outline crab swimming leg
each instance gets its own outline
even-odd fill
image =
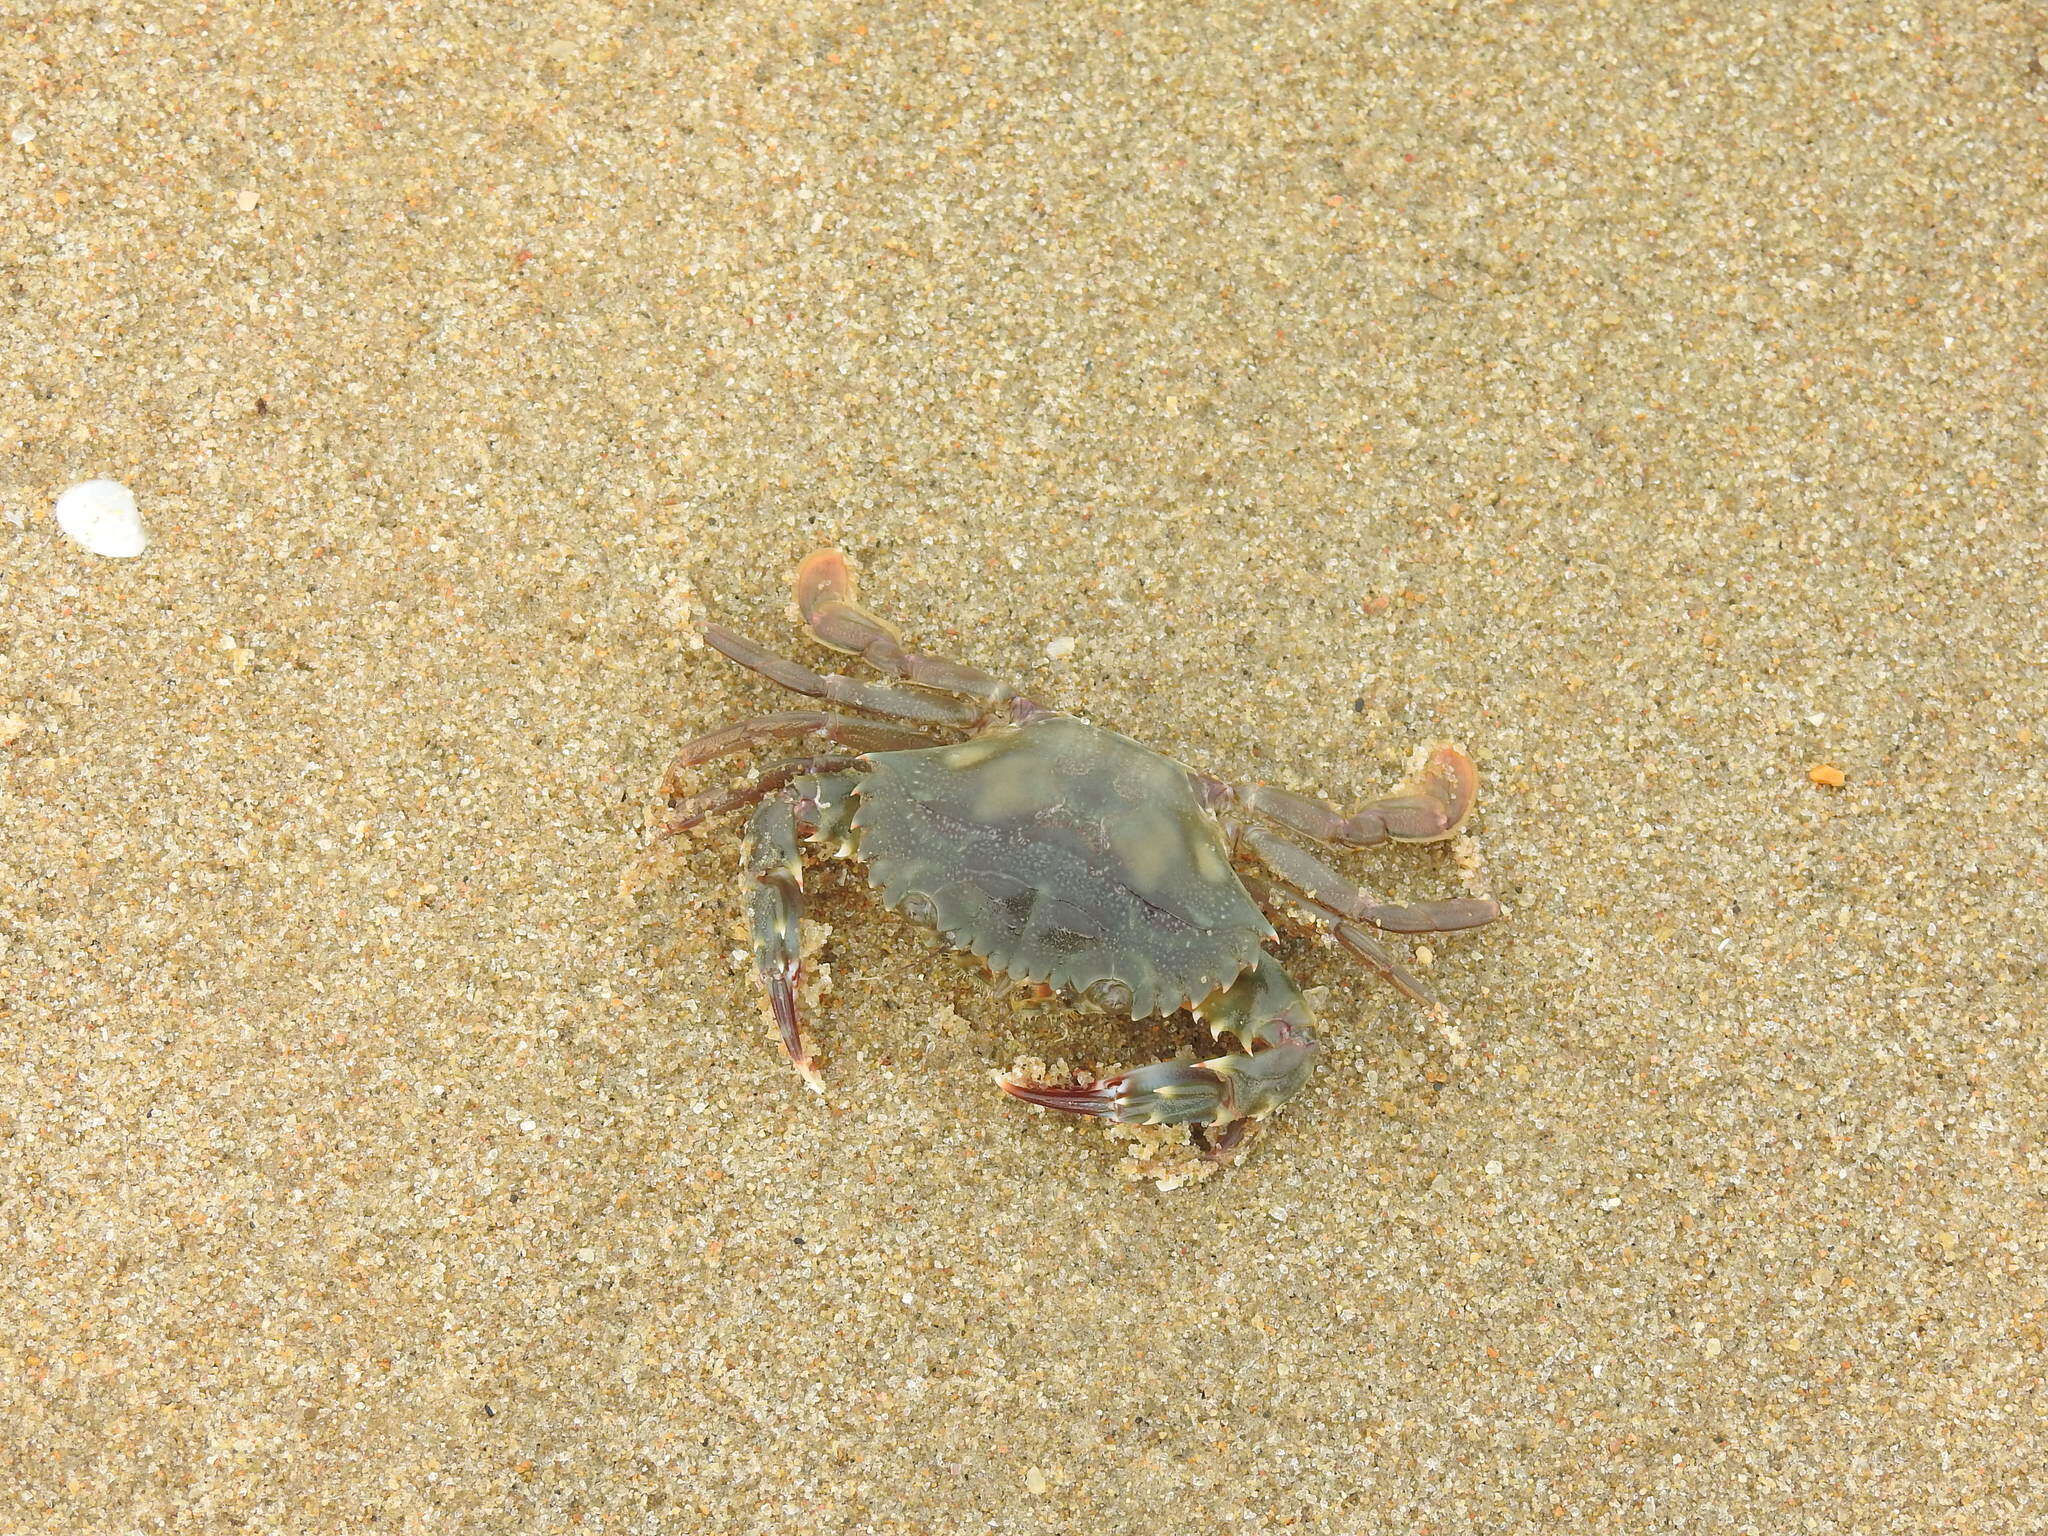
[[[1263,955],[1234,982],[1198,1003],[1193,1011],[1218,1037],[1231,1036],[1242,1046],[1241,1052],[1197,1062],[1161,1062],[1090,1083],[1068,1085],[1006,1081],[1001,1086],[1011,1095],[1036,1105],[1127,1124],[1231,1126],[1216,1153],[1225,1156],[1242,1136],[1245,1123],[1266,1117],[1301,1089],[1309,1074],[1316,1044],[1309,1030],[1314,1018],[1305,997],[1270,956]]]
[[[882,672],[912,684],[970,698],[986,706],[991,717],[1009,705],[1016,695],[1011,685],[972,666],[905,649],[900,629],[858,605],[854,580],[842,553],[833,547],[815,551],[800,564],[795,583],[795,598],[804,624],[818,643],[837,651],[858,655]]]
[[[813,840],[843,843],[851,834],[852,775],[795,777],[779,796],[762,804],[752,816],[742,847],[743,881],[749,895],[750,939],[756,968],[786,1054],[810,1087],[821,1086],[815,1061],[803,1048],[798,992],[801,973],[802,849],[799,833],[808,833]]]
[[[1441,841],[1454,835],[1467,819],[1477,798],[1477,771],[1468,757],[1459,748],[1445,743],[1435,748],[1419,771],[1392,794],[1370,802],[1349,816],[1306,796],[1264,785],[1231,791],[1239,804],[1287,829],[1322,842],[1350,848],[1375,847],[1390,841],[1408,843]]]

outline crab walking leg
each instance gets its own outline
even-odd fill
[[[1412,934],[1457,932],[1482,926],[1500,916],[1499,903],[1490,898],[1464,898],[1410,905],[1388,903],[1346,878],[1306,850],[1280,836],[1256,827],[1240,826],[1229,828],[1234,845],[1249,852],[1285,886],[1299,892],[1329,910],[1385,931]]]
[[[1477,771],[1468,757],[1456,746],[1444,744],[1434,748],[1421,769],[1391,795],[1372,801],[1348,816],[1306,796],[1262,785],[1234,791],[1237,803],[1285,828],[1321,842],[1347,847],[1370,847],[1390,842],[1418,843],[1444,840],[1454,835],[1469,815],[1477,798]]]
[[[711,789],[672,804],[677,816],[659,830],[658,836],[673,836],[688,831],[714,816],[733,810],[752,806],[785,789],[803,775],[834,772],[858,766],[860,758],[853,756],[818,756],[772,765],[736,787]]]
[[[993,716],[1016,696],[1012,686],[974,667],[905,649],[900,629],[857,604],[853,577],[840,550],[829,548],[817,550],[801,562],[795,582],[795,597],[802,620],[816,641],[832,650],[858,655],[884,673],[910,683],[978,700]]]
[[[743,878],[748,891],[751,945],[757,970],[786,1054],[809,1086],[821,1084],[815,1061],[803,1048],[798,992],[801,970],[802,856],[800,832],[845,847],[851,836],[852,777],[845,775],[797,776],[780,797],[761,805],[752,818],[743,845]]]
[[[706,624],[701,632],[705,641],[733,661],[797,693],[886,716],[903,723],[921,726],[973,726],[985,718],[981,710],[965,702],[936,692],[866,682],[836,674],[820,674],[723,627]]]
[[[831,744],[863,752],[909,749],[939,744],[938,738],[904,727],[821,711],[783,711],[739,721],[693,739],[678,750],[663,779],[661,794],[672,801],[680,792],[678,780],[685,770],[768,741],[798,739],[814,735]]]
[[[1440,1006],[1437,999],[1380,943],[1355,924],[1301,892],[1246,872],[1239,872],[1247,888],[1262,907],[1272,912],[1292,907],[1311,927],[1326,933],[1411,1000],[1434,1007]]]
[[[1134,1124],[1220,1126],[1265,1117],[1300,1090],[1309,1075],[1316,1044],[1309,1030],[1314,1018],[1304,997],[1275,961],[1264,955],[1235,982],[1199,1003],[1194,1011],[1218,1037],[1233,1035],[1244,1048],[1241,1052],[1198,1062],[1160,1062],[1088,1084],[1002,1083],[1006,1092],[1027,1102],[1072,1113]]]

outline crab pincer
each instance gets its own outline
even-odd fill
[[[1025,1102],[1074,1114],[1102,1118],[1121,1124],[1174,1125],[1226,1125],[1239,1120],[1258,1118],[1278,1107],[1306,1078],[1315,1042],[1304,1038],[1266,1051],[1221,1057],[1201,1062],[1161,1062],[1090,1083],[1063,1085],[1018,1081],[1003,1081],[1003,1091]]]
[[[1264,953],[1231,984],[1194,1005],[1194,1013],[1219,1037],[1233,1037],[1244,1047],[1239,1052],[1202,1061],[1156,1063],[1092,1082],[1067,1085],[1007,1080],[1000,1085],[1014,1097],[1046,1108],[1128,1124],[1168,1126],[1225,1127],[1265,1117],[1291,1098],[1306,1081],[1317,1046],[1310,1031],[1314,1019],[1307,1000],[1278,963]]]
[[[752,947],[761,984],[786,1054],[801,1075],[816,1086],[816,1066],[803,1047],[797,989],[801,963],[802,869],[796,815],[789,801],[778,799],[762,807],[753,817],[742,853],[749,899]]]

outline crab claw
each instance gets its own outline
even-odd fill
[[[1117,1091],[1121,1084],[1120,1077],[1089,1082],[1062,1085],[1023,1080],[1004,1079],[998,1083],[1004,1092],[1027,1103],[1072,1114],[1094,1117],[1111,1117],[1115,1116]]]
[[[1027,1102],[1069,1113],[1110,1119],[1116,1123],[1170,1125],[1213,1122],[1230,1117],[1231,1086],[1224,1076],[1198,1063],[1161,1063],[1090,1083],[1066,1085],[1004,1081],[1003,1091]]]
[[[1204,1062],[1161,1062],[1090,1083],[1067,1085],[1005,1081],[1001,1086],[1015,1098],[1064,1112],[1108,1119],[1118,1124],[1181,1125],[1223,1125],[1241,1119],[1264,1117],[1299,1090],[1308,1075],[1316,1045],[1303,1030],[1289,1029],[1276,1044],[1252,1052],[1213,1058]]]

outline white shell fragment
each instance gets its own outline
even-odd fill
[[[142,554],[148,542],[132,491],[112,479],[95,479],[69,487],[56,499],[55,516],[60,529],[73,541],[91,553],[110,558],[132,558]]]

